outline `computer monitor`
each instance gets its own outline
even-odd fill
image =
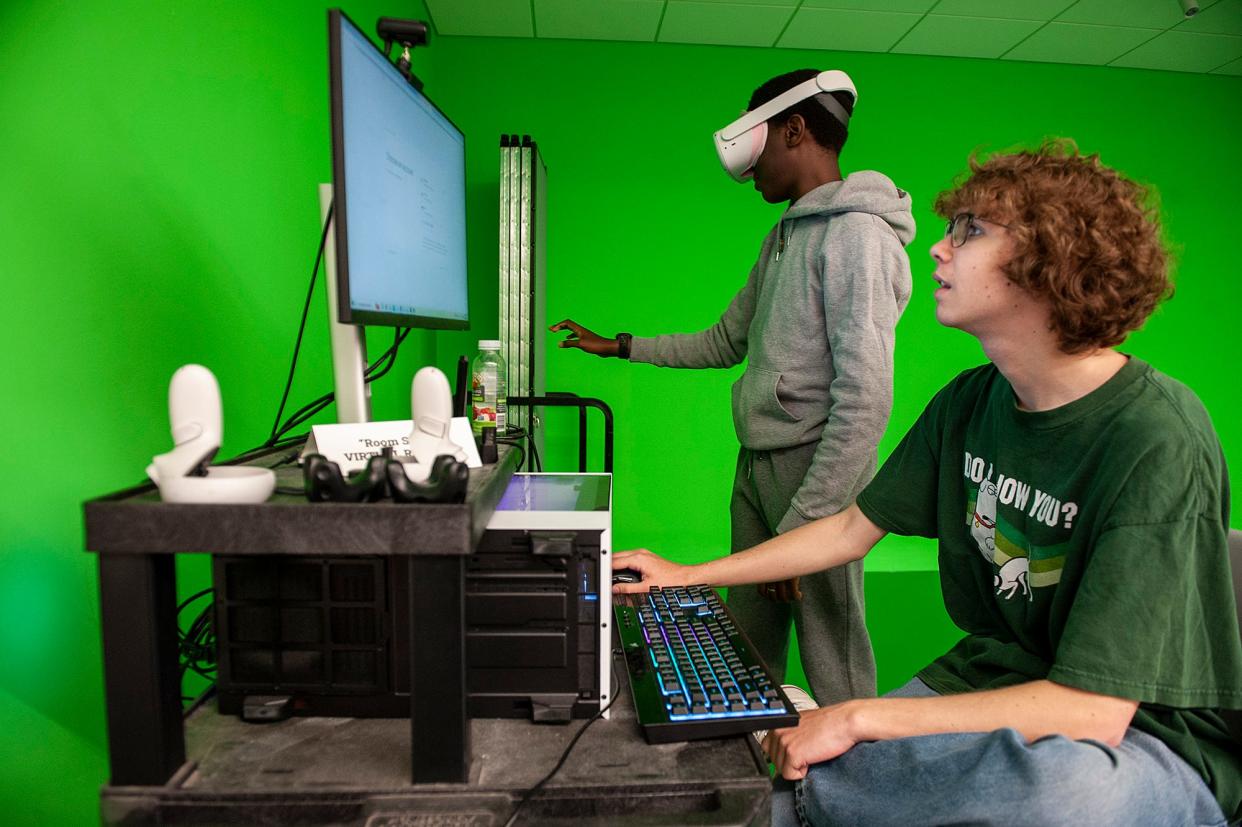
[[[342,11],[329,10],[329,70],[330,76],[333,180],[330,192],[334,225],[326,255],[338,422],[369,420],[369,393],[361,374],[365,360],[364,335],[360,329],[340,329],[338,325],[465,329],[469,326],[467,279],[465,145],[463,133],[422,92],[415,88]]]

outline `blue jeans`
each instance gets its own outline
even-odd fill
[[[1202,777],[1158,739],[1130,727],[1120,747],[1052,735],[1029,743],[1012,728],[990,732],[941,734],[862,743],[835,759],[813,766],[802,781],[774,780],[772,827],[799,825],[1006,825],[1156,825],[1164,827],[1187,825],[1225,826],[1226,819]],[[886,697],[925,697],[937,694],[916,678]]]

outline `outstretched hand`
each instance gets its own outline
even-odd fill
[[[557,344],[562,348],[576,348],[600,356],[617,356],[619,352],[619,344],[616,339],[602,337],[570,319],[565,319],[549,327],[550,332],[570,331],[570,335]]]
[[[646,549],[638,549],[619,552],[613,556],[612,567],[614,571],[621,569],[633,569],[642,575],[641,583],[617,583],[612,586],[613,594],[645,593],[655,586],[661,587],[687,585],[686,572],[689,568],[666,560]]]

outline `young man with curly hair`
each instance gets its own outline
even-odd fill
[[[763,148],[746,175],[766,202],[790,205],[766,236],[751,273],[717,323],[698,333],[604,338],[568,318],[550,327],[572,333],[560,346],[672,368],[727,368],[747,362],[731,393],[733,420],[740,445],[729,505],[732,550],[739,551],[848,506],[876,472],[878,445],[892,409],[894,329],[911,293],[910,263],[904,248],[915,236],[910,196],[878,171],[857,171],[843,176],[839,161],[856,100],[849,91],[822,91],[782,110],[767,121]],[[727,603],[779,680],[786,671],[791,625],[796,629],[802,666],[815,696],[824,703],[875,695],[875,663],[865,623],[862,561],[827,571],[730,590]],[[746,111],[752,111],[821,74],[806,68],[772,78],[754,91]]]
[[[850,508],[745,551],[697,566],[678,566],[643,550],[618,554],[613,565],[640,569],[644,581],[618,591],[697,582],[727,585],[792,577],[860,559],[888,532],[937,537],[944,604],[966,637],[889,697],[844,702],[804,713],[799,726],[770,733],[763,744],[780,774],[774,799],[773,824],[971,824],[1218,825],[1242,815],[1242,750],[1225,711],[1242,708],[1242,656],[1227,548],[1229,497],[1224,457],[1207,413],[1192,391],[1139,359],[1114,350],[1171,291],[1158,221],[1143,189],[1067,143],[972,162],[972,176],[935,202],[949,230],[932,248],[937,320],[976,336],[990,362],[961,374],[936,395],[873,480]]]

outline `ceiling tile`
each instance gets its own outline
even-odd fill
[[[1115,66],[1194,72],[1208,72],[1236,58],[1242,57],[1242,37],[1168,31],[1109,64]]]
[[[1159,30],[1098,26],[1053,22],[1039,30],[1004,55],[1005,59],[1066,63],[1103,65],[1161,34]]]
[[[696,2],[705,4],[726,5],[748,5],[796,7],[798,4],[798,0],[693,0]],[[679,2],[679,0],[673,0],[673,2]]]
[[[928,11],[938,0],[803,0],[801,9],[816,8],[824,8],[846,10],[916,13],[921,14]]]
[[[1075,0],[942,0],[934,7],[934,14],[986,18],[998,18],[1047,21],[1052,19],[1072,5]]]
[[[787,48],[886,52],[908,32],[921,18],[920,14],[876,12],[807,8],[803,7],[797,13],[776,46]]]
[[[993,58],[1002,55],[1044,24],[1040,21],[1010,20],[945,16],[929,14],[892,48],[892,52],[952,56]]]
[[[664,7],[664,0],[534,0],[535,31],[538,37],[630,41],[654,41]]]
[[[1209,8],[1204,8],[1195,16],[1184,21],[1177,26],[1177,31],[1234,35],[1242,35],[1242,0],[1222,0]]]
[[[1064,22],[1164,29],[1174,26],[1185,19],[1177,0],[1077,0],[1079,1],[1057,17],[1057,22]]]
[[[1242,76],[1242,59],[1238,59],[1218,68],[1212,70],[1211,74],[1225,74]]]
[[[709,2],[682,2],[678,0],[669,0],[658,37],[661,42],[673,42],[724,45],[769,46],[774,43],[792,16],[793,6],[744,5]]]
[[[452,35],[516,37],[533,37],[530,0],[426,0],[427,10],[438,35]]]

